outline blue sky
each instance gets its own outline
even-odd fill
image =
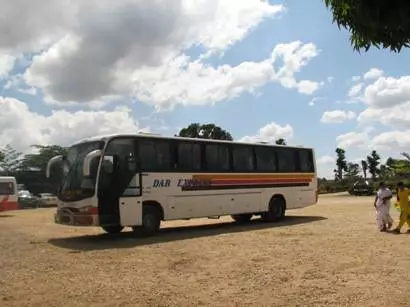
[[[186,16],[162,12],[160,7],[150,7],[151,18],[143,18],[136,14],[146,7],[135,3],[135,17],[132,8],[127,11],[133,21],[137,20],[133,31],[114,22],[124,11],[120,4],[93,11],[89,20],[81,19],[69,9],[52,19],[43,8],[36,8],[26,37],[12,33],[0,47],[0,144],[9,143],[23,151],[27,151],[31,143],[68,143],[90,134],[144,129],[171,136],[192,122],[215,123],[231,132],[236,140],[269,140],[285,136],[289,143],[314,147],[320,176],[331,177],[334,166],[335,147],[340,146],[346,149],[348,158],[354,161],[360,160],[374,148],[385,158],[398,155],[410,146],[410,114],[406,105],[410,100],[410,82],[407,78],[409,50],[405,50],[398,54],[373,48],[369,52],[360,54],[353,51],[349,41],[349,33],[332,24],[332,17],[322,1],[271,1],[263,6],[257,1],[241,2],[212,0],[207,3],[200,1],[201,22],[195,21],[187,8]],[[79,27],[71,26],[69,17],[78,18]],[[282,53],[274,51],[279,43],[287,46]],[[291,53],[288,46],[293,42],[301,42]],[[144,24],[156,19],[161,21],[155,25]],[[36,42],[47,42],[38,50]],[[102,16],[111,22],[101,23]],[[308,84],[300,84],[301,80],[310,80]],[[214,52],[210,56],[202,57],[209,51]],[[273,51],[276,59],[269,62]]]

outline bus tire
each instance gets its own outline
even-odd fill
[[[250,221],[253,215],[251,214],[239,214],[235,215],[231,215],[231,218],[237,223],[246,223]]]
[[[102,229],[107,233],[112,234],[116,234],[120,233],[123,229],[125,227],[118,225],[114,225],[116,226],[101,226]]]
[[[284,198],[280,196],[276,196],[272,197],[269,203],[269,211],[262,214],[262,219],[267,222],[275,222],[281,220],[285,215],[286,208],[286,204]]]
[[[153,206],[147,205],[143,207],[142,225],[140,226],[136,226],[132,227],[133,230],[136,234],[146,236],[150,236],[155,234],[159,231],[161,222],[161,214],[157,208]]]

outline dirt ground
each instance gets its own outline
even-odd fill
[[[204,219],[189,221],[166,222],[159,236],[152,238],[134,238],[126,233],[116,236],[105,235],[99,228],[76,228],[54,225],[52,217],[54,209],[37,209],[0,214],[0,306],[198,306],[202,305],[225,306],[408,306],[410,257],[409,234],[396,235],[381,233],[376,230],[372,198],[342,195],[320,196],[319,204],[299,210],[288,211],[288,217],[279,224],[264,224],[257,220],[246,226],[233,225],[230,218],[215,220]],[[392,215],[396,222],[399,214],[392,208]]]

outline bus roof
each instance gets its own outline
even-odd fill
[[[185,140],[201,142],[210,142],[231,144],[256,145],[272,147],[272,146],[288,148],[293,148],[314,149],[309,147],[299,146],[281,145],[263,142],[244,142],[224,140],[209,139],[193,138],[174,136],[170,137],[157,134],[145,133],[139,132],[141,133],[119,133],[102,135],[98,135],[91,137],[82,139],[72,144],[71,146],[78,145],[82,143],[94,142],[97,141],[107,141],[112,138],[121,136],[124,137],[128,137],[151,138],[166,139],[181,140]]]

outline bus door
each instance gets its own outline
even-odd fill
[[[102,183],[99,203],[101,216],[102,220],[105,214],[108,219],[106,224],[126,226],[141,225],[142,209],[141,193],[142,187],[141,173],[137,170],[136,147],[136,141],[132,138],[114,138],[107,146],[102,163],[101,174]]]
[[[142,183],[142,178],[141,173],[135,173],[134,177],[132,178],[127,187],[121,196],[119,200],[120,225],[124,226],[136,226],[142,224],[142,199],[141,195]]]

